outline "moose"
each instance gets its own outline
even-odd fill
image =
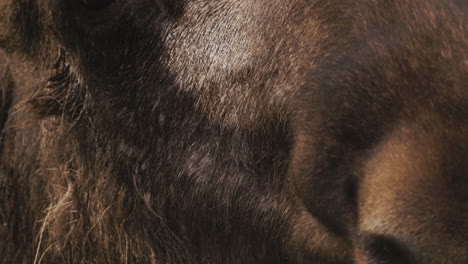
[[[465,0],[108,0],[0,0],[0,254],[2,263],[206,263],[417,264],[468,264],[468,6]]]

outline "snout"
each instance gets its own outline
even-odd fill
[[[381,264],[405,263],[450,264],[468,263],[468,202],[466,198],[467,186],[466,153],[462,137],[447,135],[429,136],[424,132],[416,133],[410,128],[391,135],[377,150],[368,163],[362,180],[359,200],[358,233],[355,238],[356,258],[358,263]]]

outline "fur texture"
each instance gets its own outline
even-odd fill
[[[216,0],[116,0],[102,8],[87,8],[83,1],[47,0],[0,0],[0,46],[8,54],[0,56],[0,126],[1,132],[0,185],[0,255],[5,263],[438,263],[466,263],[468,259],[467,172],[468,137],[467,118],[467,41],[466,6],[463,1],[449,0],[352,1],[332,0]]]

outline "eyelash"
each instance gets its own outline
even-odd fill
[[[115,0],[82,0],[83,3],[87,9],[97,10],[102,9],[106,7],[111,4]]]

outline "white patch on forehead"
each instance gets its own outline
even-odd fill
[[[226,126],[237,126],[241,124],[249,128],[255,127],[265,120],[272,118],[279,110],[283,111],[285,102],[303,83],[303,73],[309,62],[306,55],[314,53],[311,48],[317,40],[313,37],[317,26],[310,13],[311,4],[299,1],[261,0],[251,1],[221,0],[217,1],[189,1],[185,7],[182,17],[166,27],[164,43],[168,52],[165,58],[171,75],[182,90],[189,91],[194,96],[198,106],[213,120]]]
[[[170,28],[165,45],[173,51],[169,54],[169,65],[179,77],[182,83],[188,82],[203,85],[205,81],[218,78],[225,75],[225,71],[235,71],[243,67],[252,61],[252,48],[254,44],[258,45],[261,43],[253,43],[257,38],[252,37],[258,29],[251,20],[257,16],[253,13],[257,9],[244,1],[218,1],[214,2],[200,1],[190,1],[186,7],[182,21]],[[192,75],[189,73],[198,73],[202,71],[204,75]],[[199,88],[190,86],[185,88]],[[181,69],[185,74],[181,75]]]

